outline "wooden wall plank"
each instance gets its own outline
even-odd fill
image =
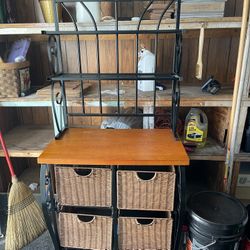
[[[91,117],[70,117],[69,120],[69,125],[72,126],[84,126],[88,127],[91,126]],[[80,107],[69,107],[70,112],[78,113],[82,113],[82,108]],[[85,111],[87,113],[91,113],[90,108],[86,108]]]
[[[209,123],[208,124],[208,132],[211,137],[218,141],[221,145],[225,145],[226,141],[225,141],[227,133],[227,130],[229,122],[230,113],[231,109],[222,107],[216,107],[211,109],[207,108],[205,111],[208,118]]]
[[[125,73],[131,73],[135,72],[136,68],[135,64],[136,62],[136,50],[134,41],[128,40],[121,40],[119,43],[119,52],[120,72]]]
[[[117,64],[116,63],[116,46],[115,41],[100,41],[100,48],[101,46],[100,55],[100,63],[101,73],[115,73],[116,71]],[[119,50],[122,50],[121,45],[119,42]],[[95,51],[94,55],[96,53],[96,49]],[[88,52],[88,54],[90,53],[92,52]],[[120,57],[120,61],[121,63],[121,59]]]
[[[19,122],[20,125],[32,125],[30,124],[37,125],[51,125],[53,122],[52,118],[51,109],[47,107],[26,107],[24,108],[18,108],[18,112]]]
[[[49,62],[47,50],[47,42],[41,42],[40,45],[40,49],[39,47],[40,52],[40,56],[41,76],[41,80],[39,80],[39,84],[41,85],[45,85],[43,84],[48,83],[47,77],[52,74],[51,73]]]
[[[30,73],[31,81],[32,85],[41,85],[43,81],[43,77],[42,70],[43,64],[47,63],[41,60],[40,45],[40,44],[36,42],[32,42],[28,53],[28,59],[30,63]],[[40,62],[42,63],[37,63]]]
[[[97,72],[97,68],[96,53],[97,53],[96,50],[96,42],[90,41],[86,41],[87,60],[88,60],[87,64],[88,72],[91,73],[95,73]]]
[[[232,182],[230,190],[230,194],[234,196],[236,191],[238,180],[238,178],[240,170],[240,162],[235,162],[233,166]]]
[[[17,110],[14,108],[6,108],[0,107],[0,129],[1,129],[3,133],[7,132],[13,128],[13,127],[17,126],[19,122],[18,117]]]
[[[66,48],[65,48],[67,52],[67,64],[68,72],[71,73],[79,73],[78,55],[76,44],[76,41],[70,41],[65,44]]]
[[[33,0],[26,0],[18,1],[12,0],[12,6],[14,6],[15,10],[15,16],[16,22],[21,23],[32,23],[36,22],[35,13],[35,9]]]
[[[230,44],[230,40],[228,39],[214,38],[213,40],[211,37],[209,45],[208,59],[207,76],[212,75],[220,82],[227,85],[226,80],[228,77],[228,64],[229,58]]]
[[[227,1],[226,1],[225,5],[225,9],[224,16],[227,17],[235,16],[235,9],[236,1],[238,2],[239,0],[229,0]]]

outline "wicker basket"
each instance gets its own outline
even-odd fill
[[[30,80],[29,67],[30,65],[28,61],[24,61],[26,62],[14,63],[0,63],[0,97],[18,97],[25,94],[30,88]]]
[[[118,222],[119,234],[119,250],[143,250],[147,249],[154,250],[170,250],[171,246],[172,226],[173,222],[171,218],[135,218],[121,217]]]
[[[61,205],[82,206],[92,206],[111,207],[111,169],[105,169],[81,167],[67,167],[55,166],[56,190],[57,195],[58,193],[58,200]]]
[[[152,210],[163,211],[172,211],[173,209],[174,198],[175,184],[175,175],[174,168],[170,167],[170,172],[146,172],[124,171],[118,171],[118,207],[122,209]]]
[[[97,216],[79,214],[61,213],[59,215],[58,227],[59,225],[59,234],[60,242],[61,246],[65,247],[74,248],[93,249],[104,250],[111,249],[112,241],[112,221],[111,217]]]

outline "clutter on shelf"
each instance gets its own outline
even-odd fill
[[[203,92],[206,92],[214,95],[218,93],[218,92],[221,88],[221,85],[217,80],[216,81],[212,75],[203,85],[201,89],[202,89]]]
[[[228,0],[184,0],[182,1],[181,14],[181,18],[219,18],[224,16],[225,2]]]
[[[117,116],[112,118],[104,120],[101,125],[101,129],[139,129],[143,127],[143,118],[138,116],[139,117],[132,116],[122,117],[124,116],[119,117]],[[133,108],[129,108],[124,110],[123,114],[135,113],[135,111]],[[141,111],[140,113],[142,113]]]
[[[26,60],[26,56],[30,45],[30,39],[20,39],[22,40],[15,41],[12,45],[8,54],[5,61],[1,57],[0,64],[0,97],[14,97],[25,96],[29,92],[30,88],[30,74],[29,69],[30,63]]]
[[[149,12],[149,18],[152,20],[159,20],[166,7],[172,2],[170,1],[156,1],[152,3],[148,10]],[[175,6],[173,5],[174,4],[170,5],[163,17],[163,19],[168,19],[173,18],[175,10]]]

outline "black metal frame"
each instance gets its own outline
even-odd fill
[[[141,30],[142,21],[148,9],[155,0],[139,0],[142,1],[149,1],[141,16],[136,29],[128,31],[119,29],[118,14],[118,3],[122,2],[137,1],[135,0],[85,0],[85,2],[97,2],[106,1],[113,2],[115,6],[115,30],[98,30],[98,26],[93,16],[83,1],[75,0],[53,0],[55,23],[55,31],[44,31],[43,33],[49,35],[48,47],[49,59],[52,64],[52,70],[53,74],[49,79],[51,83],[52,106],[55,126],[58,133],[55,138],[59,138],[68,127],[68,118],[71,116],[87,116],[91,117],[96,116],[133,116],[150,117],[163,116],[167,115],[156,113],[157,93],[155,86],[153,93],[153,113],[141,113],[139,109],[138,93],[138,80],[168,80],[172,82],[172,104],[171,115],[172,121],[171,126],[174,134],[177,139],[177,134],[176,127],[179,109],[180,99],[180,72],[182,49],[182,32],[180,29],[180,18],[181,0],[172,0],[165,8],[162,13],[154,30]],[[155,35],[155,69],[157,69],[158,48],[159,34],[175,34],[175,42],[172,72],[167,73],[143,74],[138,72],[138,56],[136,58],[136,66],[135,73],[120,73],[119,60],[119,35],[124,34],[132,34],[136,35],[136,56],[139,51],[139,34],[150,34]],[[46,221],[56,249],[60,249],[57,228],[55,214],[58,210],[53,193],[51,182],[51,171],[53,166],[42,165],[41,170],[41,189],[43,209],[46,217]],[[185,172],[184,168],[176,167],[177,178],[175,207],[176,209],[173,213],[174,221],[173,240],[172,249],[177,250],[179,247],[181,226],[183,218],[184,202],[185,202],[182,191],[185,184]],[[104,34],[115,35],[116,57],[116,73],[111,74],[107,73],[101,73],[100,66],[100,51],[99,36]],[[63,71],[63,67],[61,45],[61,35],[76,35],[79,72],[72,74]],[[80,35],[91,35],[96,37],[96,51],[97,73],[89,73],[83,72],[81,58]],[[123,113],[121,109],[120,92],[120,80],[132,80],[136,82],[135,87],[135,109],[134,113]],[[103,113],[102,88],[102,80],[111,80],[116,81],[117,93],[117,113]],[[79,29],[76,21],[65,5],[65,2],[80,2],[88,13],[93,23],[93,29],[85,31]],[[81,112],[77,113],[69,112],[67,106],[67,98],[65,88],[66,81],[79,81],[81,88]],[[98,84],[99,113],[87,113],[85,109],[84,82],[88,80],[96,80]],[[121,211],[117,209],[117,192],[116,173],[119,166],[111,166],[112,172],[112,200],[111,215],[113,219],[113,229],[112,250],[118,250],[118,245],[117,224],[118,216]],[[177,3],[176,19],[175,28],[170,30],[161,28],[162,19],[171,5]],[[75,30],[69,31],[61,31],[57,13],[57,4],[60,4],[67,13],[73,24]],[[60,92],[55,92],[55,84],[60,84]],[[59,116],[56,111],[57,107],[61,108],[62,114]],[[63,120],[64,127],[60,126],[60,119]]]
[[[120,30],[118,19],[118,2],[130,2],[132,0],[106,0],[114,3],[115,7],[115,30],[98,30],[98,26],[93,16],[83,1],[71,0],[53,0],[54,4],[55,27],[55,31],[46,31],[42,33],[49,35],[49,45],[48,49],[50,55],[49,59],[53,62],[53,74],[50,78],[52,89],[52,102],[53,110],[56,110],[55,105],[62,105],[62,112],[64,115],[64,122],[65,124],[63,128],[59,126],[59,118],[56,112],[54,112],[54,118],[58,133],[56,139],[60,137],[68,126],[68,116],[139,116],[148,117],[163,116],[167,115],[156,113],[157,96],[156,94],[157,90],[154,87],[153,96],[153,113],[142,114],[139,112],[138,95],[138,80],[167,80],[172,81],[172,131],[177,138],[176,123],[179,111],[180,95],[180,77],[182,34],[180,27],[180,16],[181,0],[172,0],[166,6],[162,13],[154,30],[141,30],[142,21],[147,11],[155,0],[148,0],[148,3],[142,14],[135,30]],[[124,34],[136,34],[136,56],[139,51],[139,34],[150,34],[155,35],[155,68],[157,69],[158,46],[159,34],[165,34],[167,33],[175,34],[175,43],[173,63],[173,70],[167,74],[160,74],[156,72],[156,74],[138,73],[138,56],[136,58],[136,66],[135,73],[130,74],[126,73],[120,73],[119,66],[119,35]],[[116,46],[116,73],[112,74],[106,73],[101,73],[100,66],[100,52],[99,35],[107,34],[116,36],[115,42]],[[75,35],[77,39],[77,45],[79,72],[74,74],[63,72],[61,45],[61,35]],[[80,39],[80,35],[92,35],[96,37],[96,51],[97,73],[87,73],[82,71]],[[132,80],[136,82],[135,87],[135,112],[130,114],[124,114],[121,109],[120,96],[120,80]],[[116,81],[117,87],[117,112],[114,114],[103,113],[102,88],[102,80],[111,80]],[[82,108],[80,113],[69,113],[67,107],[67,98],[65,90],[65,81],[80,81],[82,102],[81,103]],[[86,80],[95,80],[98,82],[99,112],[94,114],[85,112],[85,105],[83,87]],[[65,2],[80,2],[89,15],[92,21],[93,29],[89,30],[79,30],[77,23],[75,19],[65,5]],[[176,19],[175,29],[161,29],[162,20],[165,14],[171,5],[177,3]],[[61,4],[62,8],[66,11],[74,26],[74,30],[70,31],[61,31],[57,13],[57,4]],[[60,84],[61,89],[60,93],[54,93],[54,87],[56,83]],[[94,0],[88,0],[87,2],[94,2]],[[104,0],[96,0],[96,2],[100,2]]]

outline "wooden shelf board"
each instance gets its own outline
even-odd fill
[[[67,130],[61,139],[52,141],[43,152],[38,159],[38,163],[43,164],[62,164],[85,165],[153,165],[160,165],[164,166],[169,165],[189,165],[189,159],[181,142],[175,139],[171,130],[165,129],[143,130],[144,129],[120,130],[84,129],[77,128],[72,128]]]
[[[245,152],[241,152],[235,155],[235,161],[242,162],[250,162],[250,153]]]
[[[196,149],[195,152],[189,153],[190,160],[202,160],[219,161],[224,161],[226,156],[226,149],[221,146],[216,141],[211,138],[208,138],[206,143],[205,147]]]
[[[6,141],[7,147],[9,151],[9,155],[12,157],[38,157],[46,146],[54,137],[54,133],[52,128],[43,126],[21,126],[15,128],[11,130],[6,134],[4,134],[4,137]],[[4,151],[0,150],[0,156],[4,156],[3,152]]]
[[[225,17],[223,18],[191,18],[181,19],[181,24],[179,28],[189,30],[200,29],[202,24],[205,23],[206,25],[206,29],[214,29],[237,28],[241,28],[241,17]],[[54,24],[44,23],[16,23],[14,24],[0,24],[0,35],[39,35],[43,31],[51,31],[55,30]],[[138,22],[130,21],[119,21],[119,30],[135,30],[137,26]],[[158,22],[154,20],[144,20],[142,22],[141,29],[148,30],[155,30],[156,25]],[[103,30],[115,30],[115,22],[102,22],[98,24],[98,29]],[[169,19],[167,20],[163,20],[161,25],[161,29],[175,29],[175,19]],[[65,31],[74,30],[73,23],[60,23],[60,30]],[[79,23],[77,28],[80,30],[93,30],[93,26],[91,25]]]
[[[225,107],[231,107],[232,99],[232,89],[228,88],[222,89],[217,95],[213,95],[206,93],[202,92],[199,86],[188,86],[184,85],[186,86],[181,86],[181,101],[180,105],[184,107],[218,107],[216,106]],[[25,97],[15,98],[0,98],[0,107],[26,107],[47,106],[51,106],[51,98],[50,94],[42,96],[34,94]],[[120,94],[120,105],[124,107],[131,107],[135,106],[135,88],[130,88],[127,86],[125,86],[120,89],[125,91],[124,94]],[[94,83],[93,86],[86,90],[85,98],[85,102],[86,106],[93,107],[99,106],[99,101],[96,88]],[[170,86],[164,91],[157,91],[157,101],[156,105],[160,106],[171,107],[171,90]],[[144,93],[139,91],[138,102],[139,106],[153,106],[153,92]],[[117,96],[105,93],[102,96],[103,104],[104,106],[117,107]],[[81,105],[81,99],[79,95],[75,97],[70,96],[68,99],[68,106],[76,107]],[[102,91],[113,90],[115,89],[115,85],[105,84],[102,89]]]

